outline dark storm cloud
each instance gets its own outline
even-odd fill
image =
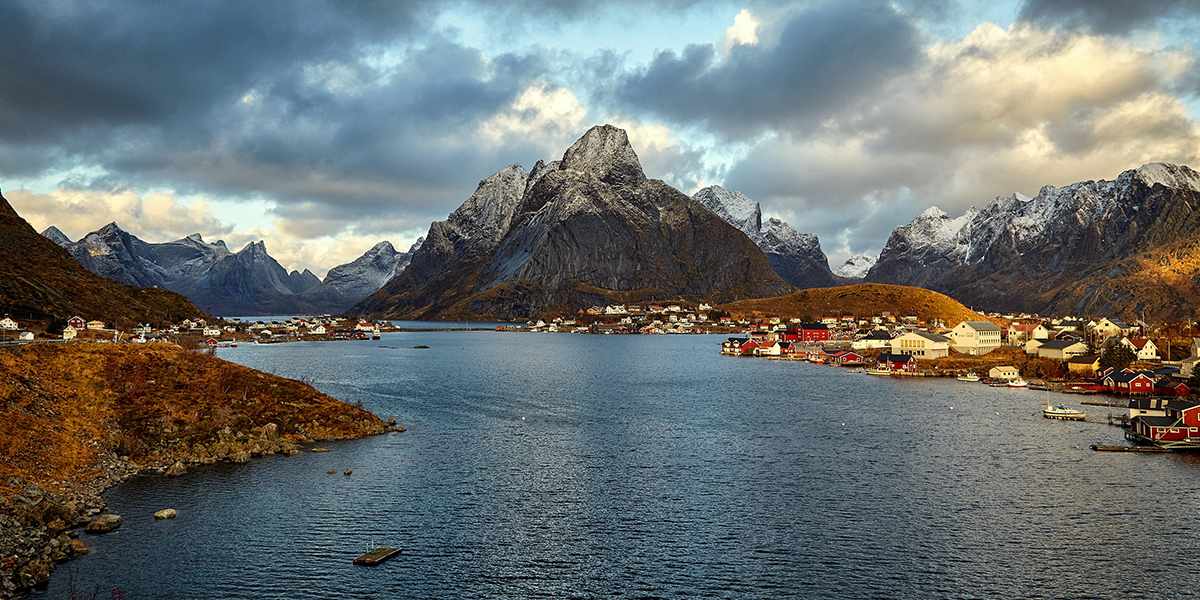
[[[660,53],[644,68],[617,78],[617,100],[629,107],[680,123],[706,125],[731,137],[751,136],[770,129],[801,133],[811,130],[831,114],[871,93],[893,76],[911,68],[921,58],[921,36],[913,23],[885,2],[829,2],[791,14],[774,38],[757,45],[735,45],[726,60],[721,60],[714,45],[691,45],[679,53],[668,51]]]
[[[1060,26],[1103,34],[1124,34],[1136,30],[1154,26],[1162,20],[1174,17],[1200,17],[1200,3],[1196,0],[1025,0],[1020,11],[1020,20],[1041,25]]]

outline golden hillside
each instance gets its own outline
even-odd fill
[[[782,296],[738,301],[720,307],[737,317],[758,317],[771,316],[820,318],[826,316],[846,316],[868,317],[886,312],[899,316],[914,315],[923,320],[941,319],[951,326],[963,320],[980,320],[986,318],[944,294],[916,287],[884,284],[860,284],[827,288],[809,288]]]
[[[331,398],[302,383],[252,370],[208,355],[160,344],[148,345],[78,344],[37,344],[0,351],[0,497],[4,496],[3,482],[15,476],[59,494],[102,475],[102,466],[123,455],[137,468],[168,465],[176,461],[191,462],[230,459],[233,452],[268,452],[247,443],[247,436],[260,435],[267,426],[275,443],[351,438],[383,432],[388,426],[368,411]]]

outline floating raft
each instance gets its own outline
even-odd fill
[[[376,566],[400,554],[402,549],[390,547],[379,547],[358,557],[353,560],[353,565],[364,566]]]
[[[1094,451],[1103,452],[1123,452],[1146,453],[1164,453],[1169,451],[1164,448],[1156,446],[1136,446],[1114,445],[1098,445],[1094,444],[1089,447]]]

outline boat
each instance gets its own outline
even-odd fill
[[[892,374],[892,370],[889,368],[869,368],[865,370],[866,374],[870,375],[889,376]]]
[[[354,559],[352,564],[360,566],[376,566],[400,554],[402,550],[392,547],[378,547]]]
[[[1046,407],[1042,410],[1043,417],[1048,419],[1078,421],[1082,421],[1086,419],[1086,413],[1083,411],[1067,407],[1061,404],[1053,406],[1048,403]]]
[[[1018,377],[1018,378],[1008,381],[1006,385],[1009,387],[1018,388],[1023,388],[1028,387],[1028,384],[1022,379]]]
[[[972,372],[968,372],[967,374],[956,377],[958,381],[969,382],[980,382],[980,377]]]

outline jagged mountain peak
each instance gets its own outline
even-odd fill
[[[67,235],[55,226],[51,225],[41,232],[42,237],[45,237],[61,247],[65,247],[73,242]]]
[[[640,161],[629,140],[625,130],[607,124],[592,127],[565,152],[560,164],[560,168],[592,173],[601,180],[611,184],[621,184],[630,185],[646,180]]]
[[[714,185],[701,189],[692,197],[730,223],[745,231],[752,229],[759,232],[762,228],[761,217],[761,205],[740,192],[729,190],[719,185]]]
[[[849,278],[862,278],[866,276],[870,269],[876,262],[876,258],[866,255],[854,255],[849,258],[838,267],[835,271],[838,275]]]
[[[1152,162],[1141,166],[1133,171],[1133,175],[1151,187],[1157,183],[1169,188],[1184,189],[1200,192],[1200,174],[1188,166],[1162,162]]]

